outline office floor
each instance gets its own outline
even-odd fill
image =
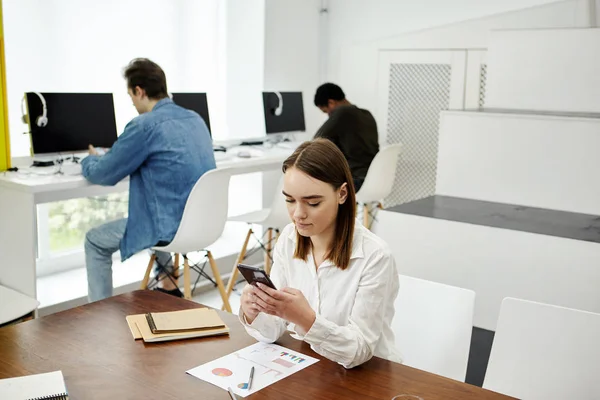
[[[219,292],[216,288],[212,288],[212,289],[204,291],[193,296],[193,301],[213,308],[220,309],[223,303]],[[237,314],[240,307],[240,303],[241,293],[245,285],[245,281],[242,281],[234,286],[234,290],[231,295],[229,299],[230,305],[233,313]]]

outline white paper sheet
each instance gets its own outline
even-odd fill
[[[233,353],[187,371],[191,375],[215,385],[225,390],[230,387],[235,394],[244,397],[254,393],[319,361],[319,360],[288,349],[275,344],[267,344],[259,342]],[[255,369],[251,389],[246,388],[252,365]]]

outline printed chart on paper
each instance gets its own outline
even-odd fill
[[[268,344],[260,342],[187,371],[187,373],[224,389],[231,388],[238,396],[245,397],[256,392],[319,361],[319,360],[288,349],[275,344]],[[248,380],[252,366],[255,368],[251,390],[248,390]]]

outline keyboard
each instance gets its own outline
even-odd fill
[[[264,143],[265,142],[261,140],[257,140],[255,141],[244,141],[240,143],[240,146],[248,146],[263,145]]]

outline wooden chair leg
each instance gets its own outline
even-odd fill
[[[265,256],[265,270],[267,274],[269,274],[271,269],[271,253],[272,247],[271,243],[273,236],[273,228],[268,228],[267,234],[267,238]]]
[[[252,228],[249,228],[244,242],[240,252],[233,267],[226,289],[226,293],[228,300],[233,290],[233,288],[237,279],[238,272],[237,265],[242,262],[245,257],[249,240],[253,231],[252,232]],[[225,304],[222,304],[221,310],[225,310]]]
[[[363,203],[363,225],[368,228],[369,226],[369,205],[365,203],[364,205]]]
[[[179,286],[179,267],[180,257],[179,253],[175,253],[174,257],[173,270],[173,278],[175,282],[176,286]]]
[[[232,313],[231,309],[221,277],[215,261],[210,251],[207,251],[207,255],[215,281],[217,282],[217,286],[221,295],[226,311]]]
[[[191,283],[190,270],[189,261],[187,255],[183,255],[184,261],[184,298],[189,300],[192,298],[191,293]]]
[[[152,254],[143,279],[141,284],[140,289],[144,290],[148,288],[148,284],[151,272],[156,258],[156,254]]]

